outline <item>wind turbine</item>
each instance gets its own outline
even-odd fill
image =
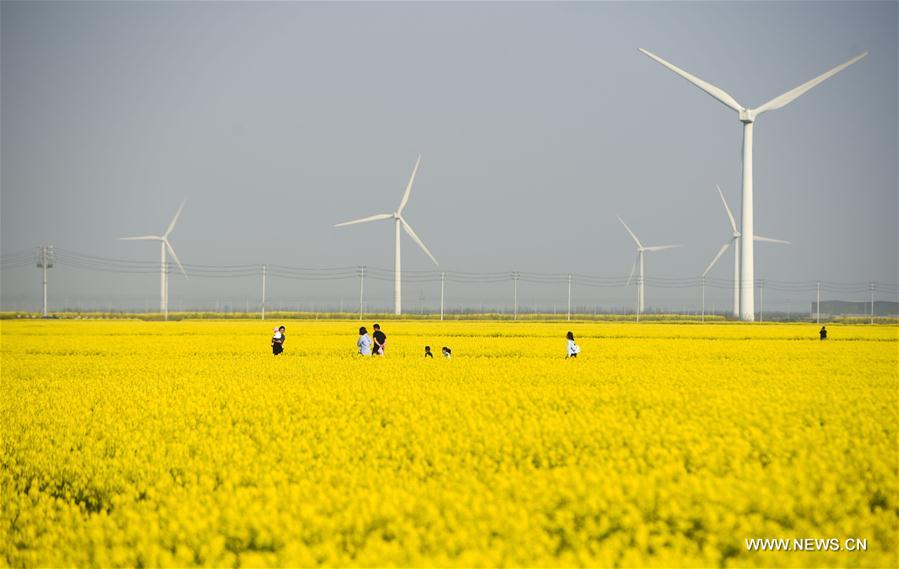
[[[755,119],[764,112],[778,109],[788,104],[809,90],[866,56],[867,52],[862,53],[807,82],[753,109],[741,106],[729,93],[698,78],[640,47],[641,52],[693,84],[726,106],[738,112],[743,128],[742,167],[742,205],[741,233],[744,238],[740,251],[740,306],[739,311],[741,320],[754,321],[754,249],[752,157],[753,127]]]
[[[160,283],[161,289],[160,293],[161,297],[160,307],[166,321],[168,314],[168,279],[166,251],[172,256],[185,278],[187,279],[188,277],[168,239],[169,236],[173,230],[177,221],[186,202],[186,199],[179,207],[175,215],[171,221],[163,235],[159,236],[152,235],[117,238],[120,240],[147,240],[160,241],[161,253],[161,278]]]
[[[740,293],[739,285],[740,279],[740,250],[741,234],[738,230],[736,225],[735,220],[719,186],[715,184],[725,208],[732,230],[732,237],[720,247],[719,251],[702,274],[704,278],[719,259],[732,244],[734,248],[733,313],[735,317],[739,317],[740,313],[739,303]],[[790,244],[790,242],[756,235],[752,238],[755,241],[785,244]]]
[[[638,291],[638,314],[642,314],[644,310],[644,253],[682,247],[678,245],[643,246],[635,234],[623,220],[620,216],[617,217],[633,239],[637,246],[637,255],[628,278],[627,285],[628,287],[633,275],[636,267],[639,262]]]
[[[440,265],[401,214],[408,202],[413,184],[421,159],[419,155],[399,206],[395,212],[375,215],[360,219],[337,224],[333,227],[340,227],[374,221],[391,219],[395,220],[395,281],[394,285],[395,305],[395,315],[402,315],[401,267],[401,255],[400,232],[401,227],[419,246],[438,267]]]

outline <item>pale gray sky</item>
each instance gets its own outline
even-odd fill
[[[628,274],[635,251],[614,214],[618,212],[647,243],[684,243],[684,248],[647,257],[647,276],[697,277],[730,233],[714,184],[719,183],[739,216],[741,126],[734,113],[637,51],[642,46],[755,106],[866,50],[870,55],[786,107],[760,117],[755,128],[755,231],[794,242],[793,246],[757,245],[756,277],[769,279],[897,282],[897,3],[219,3],[1,3],[2,20],[2,251],[6,255],[44,243],[99,256],[152,261],[159,257],[156,244],[115,241],[116,236],[162,232],[183,198],[189,201],[171,240],[183,262],[195,264],[276,263],[311,267],[359,265],[393,267],[393,230],[388,222],[333,230],[334,222],[395,210],[418,152],[424,156],[406,216],[446,270],[575,272],[598,275]],[[158,302],[158,276],[97,273],[59,267],[52,270],[52,304],[62,307],[63,297]],[[171,278],[172,303],[257,296],[257,279],[190,279]],[[273,282],[271,296],[301,300],[339,297],[353,303],[358,283]],[[39,302],[38,269],[15,269],[2,274],[3,306]],[[648,306],[696,304],[698,291],[647,291]],[[578,291],[584,304],[629,304],[628,290]],[[506,298],[507,285],[453,290],[457,298]],[[404,267],[425,270],[433,265],[405,236]],[[435,290],[409,285],[407,303],[434,302]],[[391,283],[371,282],[371,299],[390,305]],[[521,291],[524,303],[554,296],[534,289]],[[710,301],[728,304],[728,290],[713,290]],[[712,274],[730,278],[730,256]]]

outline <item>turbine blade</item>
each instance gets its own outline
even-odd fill
[[[163,236],[167,238],[172,231],[181,213],[183,208],[186,203],[186,200],[183,200],[176,213],[165,232]]]
[[[705,277],[719,259],[731,245],[732,241],[728,241],[727,243],[723,244],[720,248],[718,252],[711,262],[702,274],[702,277]]]
[[[399,214],[401,214],[409,199],[414,179],[416,175],[421,159],[421,155],[419,155],[416,162],[411,175],[397,212]]]
[[[682,247],[682,245],[678,244],[676,245],[671,245],[653,246],[644,248],[645,251],[660,251],[675,248]]]
[[[341,223],[334,225],[334,227],[340,227],[367,222],[388,219],[390,219],[394,216],[391,214],[379,214],[368,217]]]
[[[433,261],[435,265],[439,266],[438,262],[420,239],[415,233],[409,224],[401,216],[400,220],[404,230],[422,249],[429,257]]]
[[[754,241],[758,241],[775,243],[784,244],[791,244],[791,242],[772,238],[765,237],[757,235],[753,236]]]
[[[629,286],[630,283],[636,268],[637,261],[637,257],[635,257],[634,261],[625,286]]]
[[[628,232],[635,242],[637,244],[638,248],[642,248],[642,245],[639,240],[629,227],[623,220],[620,216],[617,216],[619,220]]]
[[[739,112],[745,109],[729,94],[717,87],[706,82],[666,61],[645,49],[639,48],[640,51],[649,57],[692,83],[720,102],[732,109]]]
[[[164,241],[166,248],[177,264],[185,278],[189,280],[188,276],[176,254],[174,250],[167,239],[164,239]]]
[[[723,195],[721,188],[716,183],[716,187],[726,210],[726,212],[732,228],[732,230],[735,235],[739,233],[735,220],[729,207]]]
[[[764,112],[777,109],[783,107],[814,87],[866,56],[868,52],[864,52],[841,64],[811,80],[781,95],[772,99],[755,109],[755,114],[758,115]]]
[[[155,236],[150,235],[146,236],[124,237],[117,238],[117,240],[160,240],[163,238],[160,236]]]

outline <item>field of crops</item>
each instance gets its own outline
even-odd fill
[[[3,321],[2,325],[2,389],[0,393],[0,566],[265,566],[269,565],[458,566],[899,566],[899,328],[886,326],[829,326],[831,339],[820,343],[815,326],[793,325],[452,322],[382,322],[388,335],[388,356],[376,359],[354,356],[358,322],[288,322],[284,356],[274,358],[269,349],[272,321],[94,322]],[[748,552],[746,538],[866,538],[867,552]],[[583,351],[578,360],[564,360],[566,330],[573,330]],[[438,353],[432,361],[420,357],[426,343]],[[439,357],[443,344],[453,348],[453,360]]]

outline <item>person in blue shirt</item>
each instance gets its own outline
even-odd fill
[[[358,353],[364,356],[368,356],[372,355],[372,340],[368,333],[366,328],[364,326],[359,328],[359,338],[357,342]]]

